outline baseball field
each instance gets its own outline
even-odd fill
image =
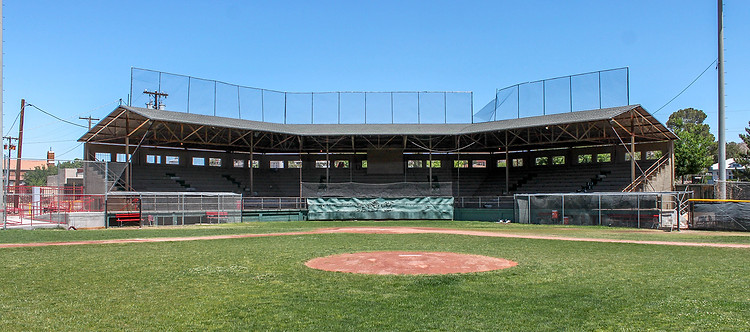
[[[750,330],[750,234],[718,232],[665,232],[653,230],[436,221],[340,222],[312,222],[306,221],[233,224],[205,226],[67,231],[62,230],[0,231],[0,330],[446,330]],[[455,253],[503,258],[518,264],[511,267],[485,272],[428,275],[366,274],[322,271],[305,266],[309,260],[332,255],[382,251]]]

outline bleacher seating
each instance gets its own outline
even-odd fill
[[[630,166],[629,162],[521,167],[511,167],[509,171],[509,186],[510,192],[506,192],[505,169],[495,167],[490,163],[488,168],[454,168],[449,160],[443,160],[443,167],[432,169],[432,178],[433,182],[451,182],[453,186],[453,195],[462,197],[479,196],[497,196],[518,193],[547,193],[620,191],[630,183]],[[295,197],[300,195],[300,170],[292,168],[272,169],[265,167],[253,170],[253,185],[251,190],[250,169],[242,168],[153,165],[134,165],[132,184],[135,190],[164,192],[177,191],[216,192],[232,192],[250,196],[279,197]],[[429,168],[406,168],[403,174],[368,174],[367,169],[360,166],[361,162],[357,160],[352,161],[352,168],[333,168],[329,169],[309,167],[314,164],[314,160],[303,160],[305,167],[302,173],[302,182],[311,183],[325,183],[327,179],[331,183],[349,182],[370,183],[430,182]],[[646,169],[653,161],[642,161],[638,163],[642,169]]]
[[[567,166],[540,166],[528,168],[525,172],[534,174],[528,181],[515,189],[515,193],[554,193],[577,192],[619,192],[631,182],[629,163],[591,163],[591,164]],[[652,162],[650,161],[642,161],[638,164],[645,170]],[[514,178],[519,178],[520,172],[516,172]]]

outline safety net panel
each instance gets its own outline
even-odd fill
[[[391,198],[318,197],[307,199],[309,220],[376,220],[421,219],[434,220],[438,219],[447,220],[453,219],[453,211],[454,197],[413,197]]]

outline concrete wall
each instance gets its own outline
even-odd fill
[[[73,212],[68,215],[69,226],[72,226],[76,228],[101,228],[105,227],[105,219],[104,212]]]
[[[665,164],[662,169],[658,171],[648,179],[648,184],[644,186],[641,191],[648,192],[671,191],[673,190],[672,184],[673,182],[673,177],[671,161]]]

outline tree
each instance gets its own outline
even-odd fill
[[[67,168],[81,168],[83,167],[83,163],[81,159],[76,158],[72,161],[68,161],[62,162],[57,165],[57,167],[62,169]]]
[[[681,109],[671,114],[667,122],[667,127],[671,129],[684,125],[689,124],[696,124],[698,125],[703,124],[707,116],[702,110],[698,110],[693,108],[687,108],[685,109]],[[708,131],[708,125],[705,125],[706,131]]]
[[[24,173],[23,178],[26,185],[33,186],[45,186],[47,182],[47,176],[57,174],[57,167],[53,165],[49,167],[45,166],[37,167]]]
[[[52,175],[58,174],[58,169],[71,168],[79,168],[83,167],[83,162],[79,159],[74,159],[76,160],[62,162],[57,165],[36,167],[32,170],[27,171],[23,176],[24,181],[26,185],[33,186],[45,186],[47,183],[47,176]]]
[[[726,146],[726,155],[727,159],[733,158],[736,160],[737,158],[741,158],[742,156],[748,152],[748,148],[746,144],[745,143],[729,142],[728,142]]]
[[[714,135],[710,133],[710,129],[709,125],[702,122],[706,119],[706,114],[701,110],[690,108],[679,110],[671,114],[667,122],[667,126],[680,138],[675,143],[674,149],[675,155],[675,168],[676,176],[682,176],[701,173],[709,167],[713,162],[713,154],[711,153],[715,148],[716,143]]]
[[[742,152],[739,156],[735,156],[735,162],[745,167],[745,171],[735,171],[735,176],[738,180],[745,181],[750,181],[750,152],[746,148],[743,154]],[[750,147],[750,120],[748,126],[745,130],[746,134],[739,134],[740,140],[741,138],[746,147]]]

